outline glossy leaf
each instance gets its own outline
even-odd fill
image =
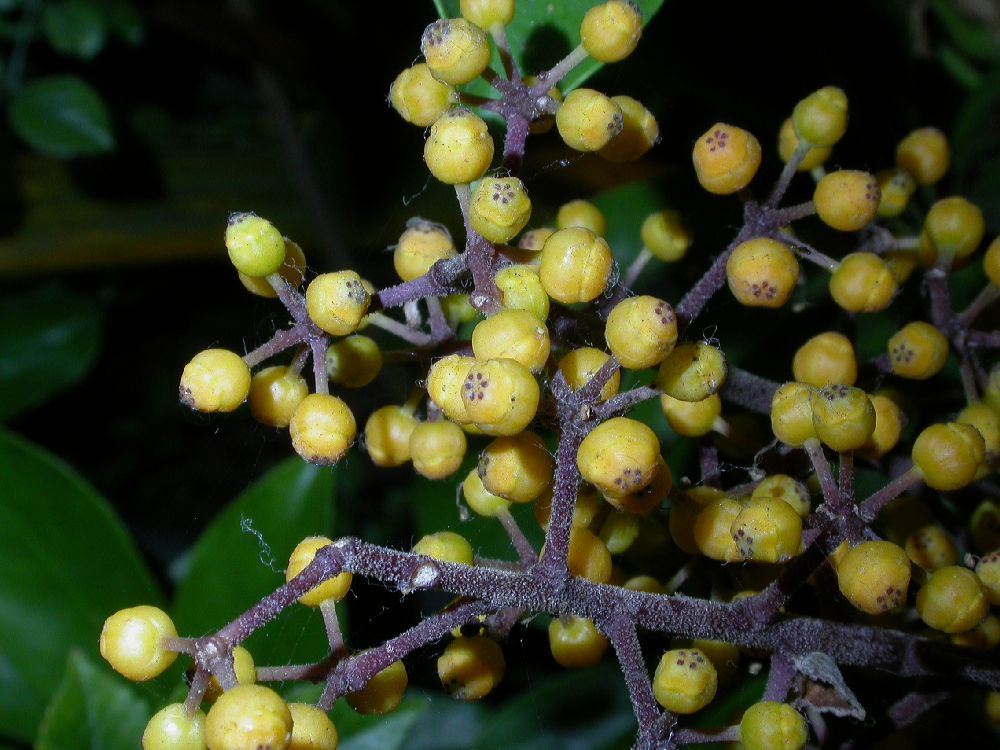
[[[96,301],[49,285],[26,293],[6,295],[0,302],[0,420],[6,420],[41,403],[54,393],[80,380],[90,369],[100,349],[102,309]]]
[[[92,3],[87,0],[65,0],[57,3],[45,3],[41,18],[41,24],[43,32],[50,45],[61,54],[88,60],[98,54],[105,44],[106,36],[105,18],[99,9]]]
[[[160,604],[162,599],[142,559],[107,502],[68,467],[40,448],[9,433],[0,431],[0,475],[3,479],[3,500],[0,505],[0,634],[0,695],[0,734],[29,740],[34,734],[48,700],[62,676],[67,654],[74,646],[97,659],[97,641],[104,619],[118,609],[143,603]]]
[[[102,98],[85,80],[72,75],[58,75],[32,80],[20,90],[9,105],[8,116],[11,126],[20,138],[37,151],[54,157],[65,158],[102,154],[112,150],[115,144],[110,115]]]
[[[77,649],[70,653],[64,676],[46,712],[36,746],[37,750],[133,750],[138,747],[145,727],[155,709],[144,699],[138,688],[124,680],[102,663],[93,662]]]
[[[179,582],[173,611],[176,625],[180,634],[197,636],[213,632],[284,583],[284,569],[291,551],[306,536],[331,534],[333,523],[333,474],[331,470],[308,465],[293,455],[273,468],[218,515],[200,537],[185,562],[185,570]],[[251,638],[247,646],[259,664],[287,663],[300,659],[322,657],[326,652],[321,617],[311,609],[296,604]]]

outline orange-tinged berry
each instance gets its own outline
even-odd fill
[[[840,561],[836,569],[840,591],[855,607],[869,614],[877,615],[904,604],[911,575],[909,558],[900,546],[885,541],[867,541],[849,549]]]
[[[873,253],[857,252],[844,257],[833,272],[829,282],[829,289],[831,296],[838,305],[849,312],[877,312],[885,309],[892,301],[898,289],[896,278],[884,260]]]
[[[737,192],[747,186],[754,177],[761,162],[761,149],[759,141],[751,133],[738,127],[719,122],[708,129],[696,142],[693,152],[693,162],[699,183],[708,191],[715,194],[729,194]]]
[[[793,375],[796,381],[819,387],[831,384],[853,386],[857,377],[857,361],[853,345],[847,337],[837,332],[829,331],[818,334],[807,341],[795,352],[792,363]]]
[[[733,250],[726,263],[727,280],[730,291],[741,304],[752,307],[777,308],[785,304],[794,292],[799,276],[799,265],[794,253],[785,244],[766,237],[759,237],[741,243]]]
[[[819,182],[814,190],[813,202],[819,217],[825,224],[837,230],[848,232],[858,231],[872,222],[876,217],[881,199],[881,193],[878,181],[871,173],[853,170],[839,170],[827,174]]]
[[[896,149],[896,164],[912,175],[918,185],[928,185],[938,182],[948,170],[950,163],[950,150],[946,135],[936,128],[924,127],[913,131],[901,140]]]

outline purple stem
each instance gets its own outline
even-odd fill
[[[720,391],[720,396],[728,401],[760,414],[769,415],[774,395],[780,384],[738,368],[730,368],[725,382]]]
[[[897,728],[903,728],[913,723],[927,711],[934,708],[953,695],[949,692],[942,692],[920,693],[912,692],[900,699],[888,709],[887,714],[890,719]]]
[[[778,653],[772,654],[769,674],[762,701],[784,702],[791,687],[792,682],[796,674],[793,664],[785,655]]]
[[[329,378],[326,367],[326,356],[329,344],[329,338],[326,336],[316,336],[310,340],[309,344],[312,356],[315,393],[325,395],[329,394]]]
[[[510,540],[520,559],[525,565],[530,566],[537,562],[537,554],[515,519],[508,509],[504,507],[496,516],[507,533]]]
[[[408,302],[427,297],[439,297],[462,291],[461,282],[467,271],[465,255],[460,255],[456,257],[437,261],[427,273],[415,279],[379,291],[372,300],[370,311],[404,306]]]
[[[896,477],[871,495],[858,506],[858,513],[863,522],[870,523],[876,519],[880,511],[890,502],[910,489],[922,483],[922,477],[919,471],[915,466],[911,466],[908,470]]]
[[[718,729],[679,729],[673,735],[673,740],[678,745],[732,742],[739,742],[741,733],[739,724],[729,727]]]
[[[853,504],[854,496],[854,455],[852,451],[839,453],[838,491],[844,507],[848,508]]]
[[[519,113],[510,113],[506,118],[507,128],[504,143],[503,166],[512,173],[517,173],[522,165],[530,123],[528,119]]]
[[[936,267],[925,273],[924,279],[931,303],[931,319],[935,327],[950,339],[955,331],[955,316],[951,307],[950,294],[948,287],[947,275],[944,270]]]
[[[405,341],[418,347],[426,346],[432,342],[432,336],[405,323],[401,322],[381,313],[371,313],[367,316],[370,324],[382,329]]]
[[[567,560],[573,512],[581,478],[576,465],[576,455],[584,436],[583,430],[566,429],[565,423],[560,435],[557,451],[551,512],[542,554],[535,570],[540,577],[557,586],[569,576]]]
[[[992,331],[988,332],[980,331],[969,331],[966,337],[966,342],[970,347],[1000,348],[1000,331]]]
[[[653,387],[641,386],[616,395],[594,408],[595,415],[601,420],[626,413],[639,404],[650,399],[659,397],[663,393]]]
[[[719,487],[721,480],[721,474],[719,462],[718,451],[714,445],[710,445],[705,443],[700,443],[699,449],[701,481],[703,485],[714,487]]]
[[[291,328],[279,331],[268,341],[245,355],[242,360],[251,368],[287,349],[305,342],[310,334],[307,327],[303,325],[296,325]]]
[[[780,202],[788,188],[792,179],[803,159],[810,149],[807,143],[800,143],[795,150],[788,162],[786,162],[779,177],[770,194],[765,204],[767,208],[776,208]]]
[[[847,509],[842,502],[838,487],[833,477],[831,468],[820,441],[814,438],[809,438],[803,446],[809,457],[820,484],[825,502],[832,513],[837,516],[843,516]]]
[[[1000,288],[996,287],[992,283],[988,283],[980,292],[970,305],[962,312],[958,316],[958,325],[966,329],[981,314],[996,302],[1000,297]]]

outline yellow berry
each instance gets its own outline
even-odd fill
[[[652,148],[659,140],[659,126],[653,114],[642,104],[631,97],[621,95],[612,97],[612,101],[620,107],[623,115],[623,127],[620,133],[614,137],[598,152],[600,156],[609,161],[619,163],[637,160]]]
[[[536,255],[540,253],[544,246],[545,241],[557,230],[550,227],[538,227],[525,232],[519,239],[517,247],[527,253]],[[537,265],[537,263],[532,263],[532,265]],[[526,260],[523,262],[530,262]]]
[[[364,431],[364,445],[373,463],[381,467],[394,467],[410,461],[409,441],[416,424],[414,417],[399,406],[389,405],[378,409],[368,417]]]
[[[755,175],[761,161],[761,148],[758,140],[751,133],[738,127],[722,123],[716,123],[697,140],[693,152],[693,162],[699,183],[708,191],[715,194],[729,194],[737,192],[747,186]]]
[[[288,708],[293,721],[292,735],[288,750],[336,750],[339,740],[338,734],[335,726],[326,713],[314,705],[302,703],[289,703]]]
[[[259,748],[269,748],[273,750],[287,750],[291,739],[293,724],[292,715],[285,701],[274,691],[266,687],[255,685],[239,685],[223,693],[208,712],[205,724],[206,743],[209,750],[255,750]]]
[[[971,648],[983,651],[990,651],[1000,644],[1000,619],[990,613],[976,627],[966,632],[952,635],[950,640],[955,645],[967,648]]]
[[[987,383],[983,390],[983,401],[999,412],[1000,412],[1000,365],[995,365],[991,370],[988,377]]]
[[[469,183],[483,176],[489,166],[494,154],[494,144],[485,122],[471,111],[454,107],[437,119],[432,126],[424,148],[424,161],[434,177],[446,184],[460,184]]]
[[[924,623],[937,630],[952,634],[965,632],[976,626],[988,613],[989,605],[983,586],[974,572],[966,568],[957,566],[946,566],[934,571],[917,594],[916,601],[917,611]]]
[[[741,304],[752,307],[778,308],[785,304],[795,290],[799,275],[799,265],[794,253],[784,244],[766,237],[759,237],[741,243],[733,250],[726,263],[727,280],[730,291]]]
[[[593,204],[584,200],[574,200],[560,206],[556,216],[556,230],[572,227],[581,227],[589,230],[597,235],[602,236],[606,233],[606,220],[602,212]]]
[[[829,289],[831,296],[838,305],[849,312],[877,312],[885,309],[892,301],[898,289],[896,278],[884,260],[873,253],[857,252],[844,257],[833,272],[829,282]]]
[[[914,464],[919,470],[924,481],[929,487],[939,490],[955,490],[966,486],[974,480],[985,456],[985,445],[982,437],[975,427],[955,422],[930,425],[919,434],[913,445],[911,456]]]
[[[256,420],[264,424],[278,428],[287,427],[296,408],[309,393],[309,388],[304,378],[297,373],[292,373],[286,366],[273,366],[261,370],[252,376],[250,386],[248,399],[251,413]]]
[[[861,543],[847,551],[836,568],[840,591],[855,607],[869,614],[876,615],[904,604],[910,579],[910,561],[903,549],[888,541],[869,541]]]
[[[582,347],[569,352],[558,361],[558,368],[571,390],[576,391],[584,387],[603,366],[610,359],[610,355],[598,349],[590,347]],[[621,373],[617,369],[601,390],[597,401],[604,401],[617,393],[620,385]]]
[[[141,739],[142,750],[205,750],[206,745],[204,712],[197,710],[189,714],[182,703],[173,703],[166,706],[154,715],[148,722]]]
[[[383,362],[382,354],[377,343],[369,337],[355,334],[334,342],[327,348],[326,369],[330,381],[346,388],[361,388],[372,382],[381,370]]]
[[[830,147],[840,140],[846,131],[848,115],[848,103],[844,90],[831,86],[827,86],[812,93],[797,103],[793,111],[792,120],[794,131],[799,139],[813,146]]]
[[[317,607],[324,601],[328,600],[339,601],[345,597],[350,588],[353,578],[352,574],[348,572],[343,572],[313,587],[298,599],[301,604],[311,607]],[[321,549],[333,543],[331,539],[321,536],[311,536],[302,540],[291,553],[285,573],[285,581],[289,582],[302,572],[313,560],[317,552]]]
[[[246,400],[251,386],[251,377],[249,368],[240,356],[231,351],[223,349],[208,349],[200,352],[186,365],[182,373],[179,388],[179,397],[181,402],[190,408],[203,412],[231,412]]]
[[[549,644],[551,653],[556,662],[564,667],[573,668],[589,667],[598,663],[609,645],[607,639],[595,626],[592,621],[582,617],[572,616],[565,616],[561,618],[554,618],[550,623],[548,629]]]
[[[633,591],[658,594],[663,594],[668,593],[667,588],[650,575],[639,575],[626,580],[622,585],[623,588]]]
[[[543,368],[548,359],[550,348],[550,338],[548,330],[544,323],[531,313],[521,310],[503,310],[477,324],[472,333],[472,346],[475,357],[481,360],[507,358],[514,359],[528,369],[537,372]]]
[[[457,253],[451,235],[443,225],[419,218],[413,218],[407,222],[406,227],[393,251],[393,262],[396,272],[403,281],[409,281],[424,275],[437,261],[457,256]]]
[[[779,131],[778,150],[781,160],[786,163],[790,161],[800,142],[796,134],[791,118],[787,118],[783,123]],[[812,146],[807,150],[796,171],[809,171],[821,165],[828,159],[832,152],[832,148]]]
[[[501,305],[506,310],[520,310],[531,314],[538,320],[544,322],[548,316],[550,308],[550,300],[542,285],[536,268],[525,264],[505,266],[495,274],[494,281],[501,295]]]
[[[474,468],[468,474],[462,484],[462,491],[465,501],[474,512],[485,517],[493,517],[510,507],[511,501],[490,492],[485,487],[478,471]]]
[[[808,739],[808,727],[804,718],[788,704],[769,701],[763,701],[750,706],[744,713],[740,723],[740,743],[745,750],[802,750]]]
[[[858,450],[861,455],[867,458],[880,458],[893,449],[899,441],[905,422],[905,417],[902,411],[895,401],[887,396],[876,394],[869,397],[875,412],[875,427],[872,434],[863,446]]]
[[[583,152],[598,151],[609,143],[623,129],[623,115],[620,106],[605,95],[595,90],[587,88],[578,88],[569,93],[556,112],[556,126],[562,140],[572,149]]]
[[[486,68],[490,62],[491,52],[487,36],[483,29],[463,18],[439,19],[426,27],[421,38],[421,50],[433,76],[444,83],[452,85],[464,84],[478,77]]]
[[[225,244],[232,263],[239,272],[251,277],[264,277],[277,272],[284,262],[286,251],[285,240],[277,229],[268,221],[251,213],[232,213],[229,218],[225,234]]]
[[[457,425],[447,419],[438,421],[417,423],[410,435],[409,446],[411,459],[414,470],[420,475],[430,479],[443,479],[458,470],[466,453],[467,443],[464,431]]]
[[[762,498],[749,500],[731,524],[730,532],[743,558],[750,561],[769,563],[783,562],[798,554],[801,545],[802,525],[802,518],[787,502],[773,498]]]
[[[529,502],[540,496],[551,484],[554,468],[554,461],[541,439],[533,433],[525,431],[516,435],[497,438],[487,445],[481,454],[477,469],[485,488],[491,493],[517,503]]]
[[[399,73],[391,85],[389,91],[389,103],[405,121],[420,127],[427,127],[458,101],[458,94],[451,86],[435,78],[426,63],[417,63]]]
[[[485,636],[478,635],[470,637],[459,637],[448,644],[437,661],[437,671],[443,686],[453,697],[463,700],[479,700],[489,694],[500,682],[505,672],[505,662],[502,651],[495,641]]]
[[[408,684],[408,676],[405,666],[402,661],[396,661],[374,675],[362,690],[346,694],[346,700],[349,706],[359,714],[370,715],[383,715],[391,712],[398,707]]]
[[[469,565],[473,564],[474,554],[471,544],[462,535],[449,531],[442,531],[422,536],[413,547],[414,553],[445,562]]]
[[[950,163],[950,150],[946,136],[938,129],[931,127],[925,127],[913,131],[901,140],[896,149],[896,164],[912,175],[918,185],[930,185],[940,180],[948,170]]]
[[[953,541],[944,529],[937,525],[928,525],[918,529],[909,535],[905,541],[904,548],[909,558],[914,564],[927,571],[933,571],[948,566],[955,565],[958,560],[958,551]]]
[[[1000,604],[1000,547],[980,558],[976,565],[975,570],[989,602],[994,605]]]
[[[233,671],[236,677],[237,684],[256,684],[256,667],[252,656],[248,650],[241,646],[235,646],[232,650]],[[203,701],[214,702],[224,692],[218,678],[213,675],[203,697]]]
[[[310,319],[325,332],[337,336],[345,336],[352,333],[358,328],[370,305],[372,295],[356,271],[344,271],[322,274],[312,280],[306,290],[306,305]]]
[[[981,209],[963,197],[955,196],[939,200],[932,205],[925,218],[920,238],[919,256],[924,267],[933,267],[942,256],[950,262],[963,260],[975,251],[983,238],[985,230],[985,223]]]
[[[993,500],[988,499],[980,502],[974,510],[969,525],[974,548],[981,553],[1000,547],[1000,504]]]
[[[778,388],[772,399],[770,415],[772,430],[778,440],[791,447],[801,447],[807,440],[817,438],[813,420],[812,398],[816,388],[805,383],[789,382]]]
[[[743,556],[730,531],[743,508],[740,503],[725,495],[712,501],[697,511],[692,530],[693,540],[698,552],[712,559],[724,562],[736,562],[742,560]]]
[[[593,489],[583,485],[578,492],[575,500],[572,521],[572,527],[588,527],[604,504],[600,497]],[[542,529],[547,529],[551,513],[552,494],[551,489],[542,494],[532,505],[534,518]]]
[[[515,10],[515,0],[460,0],[460,11],[462,16],[472,23],[484,29],[488,29],[495,24],[508,25],[513,18]]]
[[[305,256],[300,246],[287,238],[284,238],[285,248],[285,254],[281,265],[277,271],[287,284],[293,288],[297,289],[303,280],[306,264]],[[245,288],[255,295],[267,298],[277,298],[277,293],[265,277],[252,276],[239,272],[238,277]]]
[[[714,501],[725,498],[725,494],[717,488],[707,486],[691,487],[685,492],[677,494],[671,501],[668,526],[671,537],[678,548],[689,554],[698,554],[700,550],[694,536],[694,526],[697,519],[698,512]]]
[[[987,694],[984,706],[984,711],[987,718],[994,727],[1000,727],[1000,691],[991,691]]]
[[[722,386],[728,371],[725,357],[720,349],[705,342],[696,342],[679,345],[664,359],[659,368],[655,386],[672,397],[684,401],[701,401],[713,394]]]
[[[577,466],[584,479],[594,485],[607,496],[618,498],[637,491],[650,483],[659,457],[659,442],[654,432],[644,423],[624,417],[615,417],[604,422],[589,433],[581,444],[577,453]]]
[[[834,451],[843,452],[856,450],[862,447],[873,433],[875,426],[875,410],[866,393],[862,389],[840,385],[828,385],[812,393],[813,425],[819,440]]]
[[[875,219],[881,199],[881,194],[878,182],[874,176],[867,172],[852,170],[838,170],[827,174],[819,182],[814,190],[813,202],[819,217],[825,224],[839,231],[857,231],[865,227]]]
[[[640,238],[645,248],[657,258],[665,262],[675,262],[683,258],[692,241],[691,232],[683,225],[679,212],[672,210],[661,210],[648,215],[644,220],[640,230]]]
[[[598,535],[611,555],[618,555],[627,551],[636,540],[639,534],[639,517],[632,513],[616,510],[608,514],[599,528]]]
[[[588,55],[598,61],[608,63],[620,61],[631,54],[637,45],[642,31],[642,14],[637,4],[628,0],[610,0],[588,10],[581,24],[580,31],[581,43]]]
[[[973,426],[982,436],[987,459],[995,458],[1000,451],[1000,415],[989,405],[981,402],[977,402],[967,406],[960,412],[955,421]]]
[[[315,393],[307,396],[299,405],[294,412],[289,425],[290,436],[294,450],[306,461],[320,465],[333,465],[342,458],[353,443],[356,436],[357,426],[353,414],[348,406],[340,399],[335,396]]]
[[[793,358],[793,374],[796,381],[819,387],[831,384],[853,386],[857,377],[857,362],[853,346],[850,340],[842,334],[830,331],[816,335],[799,347]]]
[[[884,170],[876,174],[880,191],[880,201],[877,215],[882,218],[893,218],[899,216],[906,208],[916,188],[916,183],[912,175],[905,169],[896,169]]]
[[[472,367],[476,362],[475,358],[454,354],[435,361],[431,366],[426,381],[426,387],[428,395],[435,405],[440,408],[449,419],[459,424],[467,424],[471,421],[462,398],[463,385]]]
[[[716,393],[700,401],[689,402],[676,399],[663,393],[660,397],[661,410],[672,430],[683,437],[699,437],[710,433],[721,414],[721,400]]]
[[[606,322],[605,336],[609,349],[622,366],[631,369],[642,369],[658,365],[673,349],[677,339],[677,324],[673,309],[666,301],[649,295],[624,298],[611,309]]]
[[[177,638],[177,632],[171,618],[161,609],[146,604],[117,611],[105,620],[99,639],[100,653],[113,669],[132,681],[145,681],[157,677],[173,663],[177,656],[176,652],[166,649],[163,644],[164,638]]]
[[[605,495],[604,499],[616,509],[625,513],[641,516],[647,516],[659,507],[668,496],[672,487],[672,475],[669,467],[661,456],[657,458],[657,463],[654,469],[652,478],[648,484],[637,490],[619,497]]]
[[[656,701],[668,711],[681,714],[691,714],[705,707],[714,699],[718,684],[717,672],[711,661],[697,648],[668,650],[662,656],[655,671],[652,686]]]
[[[480,181],[472,192],[468,214],[469,223],[474,230],[492,243],[506,243],[518,234],[528,222],[531,214],[531,203],[521,179],[514,177],[495,178],[487,177]]]
[[[462,385],[462,398],[469,420],[481,431],[490,435],[513,435],[523,430],[534,419],[540,398],[540,389],[535,379],[525,366],[513,359],[503,358],[474,362]]]
[[[584,578],[595,583],[605,583],[610,579],[612,572],[612,564],[610,554],[602,540],[586,528],[578,525],[571,528],[567,560],[567,564],[570,574]]]
[[[781,500],[791,507],[802,519],[807,518],[811,510],[811,500],[809,492],[805,485],[790,476],[783,474],[772,474],[759,483],[751,495],[751,501],[770,499]]]
[[[593,301],[605,290],[612,270],[613,260],[610,247],[604,239],[589,230],[577,226],[556,231],[546,240],[541,253],[539,269],[539,278],[547,294],[554,299],[564,304]]]

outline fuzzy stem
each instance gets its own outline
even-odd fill
[[[837,484],[833,477],[831,468],[820,441],[814,438],[810,438],[802,445],[809,457],[820,484],[825,501],[833,515],[842,516],[846,509],[841,499]]]
[[[541,557],[535,569],[544,578],[557,585],[568,576],[567,560],[570,534],[572,527],[572,518],[581,478],[576,466],[576,455],[583,437],[580,431],[563,429],[558,443],[550,517]]]
[[[795,238],[779,233],[771,236],[775,239],[784,243],[793,245],[797,250],[800,257],[832,273],[836,270],[839,264],[837,261],[818,250],[807,243]]]
[[[844,507],[849,507],[853,504],[854,496],[854,455],[852,451],[839,453],[838,491]]]
[[[861,503],[858,507],[859,517],[867,523],[873,522],[877,517],[880,511],[890,502],[910,489],[922,483],[923,479],[920,472],[914,465],[875,492]]]
[[[279,331],[268,341],[245,355],[243,359],[247,366],[252,368],[283,351],[296,345],[305,342],[308,336],[308,330],[303,326],[297,325],[291,328]]]
[[[745,370],[733,367],[729,370],[726,380],[719,393],[723,399],[760,414],[769,415],[774,394],[780,386],[780,384],[753,374]]]
[[[336,607],[336,601],[331,598],[321,602],[319,606],[323,619],[329,645],[332,653],[336,653],[344,649],[344,641],[342,632]]]
[[[803,159],[810,149],[809,145],[804,142],[800,142],[792,154],[788,162],[786,162],[765,204],[769,208],[776,208],[786,192]]]
[[[626,413],[639,404],[650,399],[659,397],[663,393],[653,387],[641,386],[616,395],[593,409],[599,419],[605,419],[618,415]]]
[[[677,730],[673,736],[673,740],[678,745],[738,742],[740,738],[740,725],[735,725],[718,729],[700,729],[690,728]]]
[[[384,314],[376,312],[368,314],[367,319],[369,323],[388,332],[405,341],[419,347],[431,344],[432,338],[429,334],[411,327]]]
[[[197,668],[191,681],[184,703],[185,715],[192,716],[197,711],[202,702],[206,690],[209,684],[210,676],[208,672]]]
[[[325,336],[314,337],[310,342],[309,341],[313,364],[314,386],[316,394],[326,395],[329,394],[329,376],[326,367],[326,358],[329,342],[329,338]]]
[[[536,97],[546,94],[548,90],[557,85],[572,69],[589,57],[581,44],[579,45],[553,67],[547,71],[542,72],[537,75],[537,81],[530,89],[531,96]]]
[[[640,250],[626,270],[619,282],[619,289],[626,290],[631,289],[635,282],[650,260],[654,257],[651,251],[644,246]]]
[[[777,653],[772,655],[770,669],[764,693],[762,697],[762,701],[784,702],[796,673],[792,662],[785,655]]]
[[[537,555],[534,549],[508,508],[503,508],[498,512],[496,516],[508,535],[514,548],[517,552],[519,557],[522,562],[529,566],[537,562]]]
[[[989,282],[966,309],[959,314],[958,319],[958,325],[966,329],[981,314],[998,300],[1000,300],[1000,287],[995,286]]]

